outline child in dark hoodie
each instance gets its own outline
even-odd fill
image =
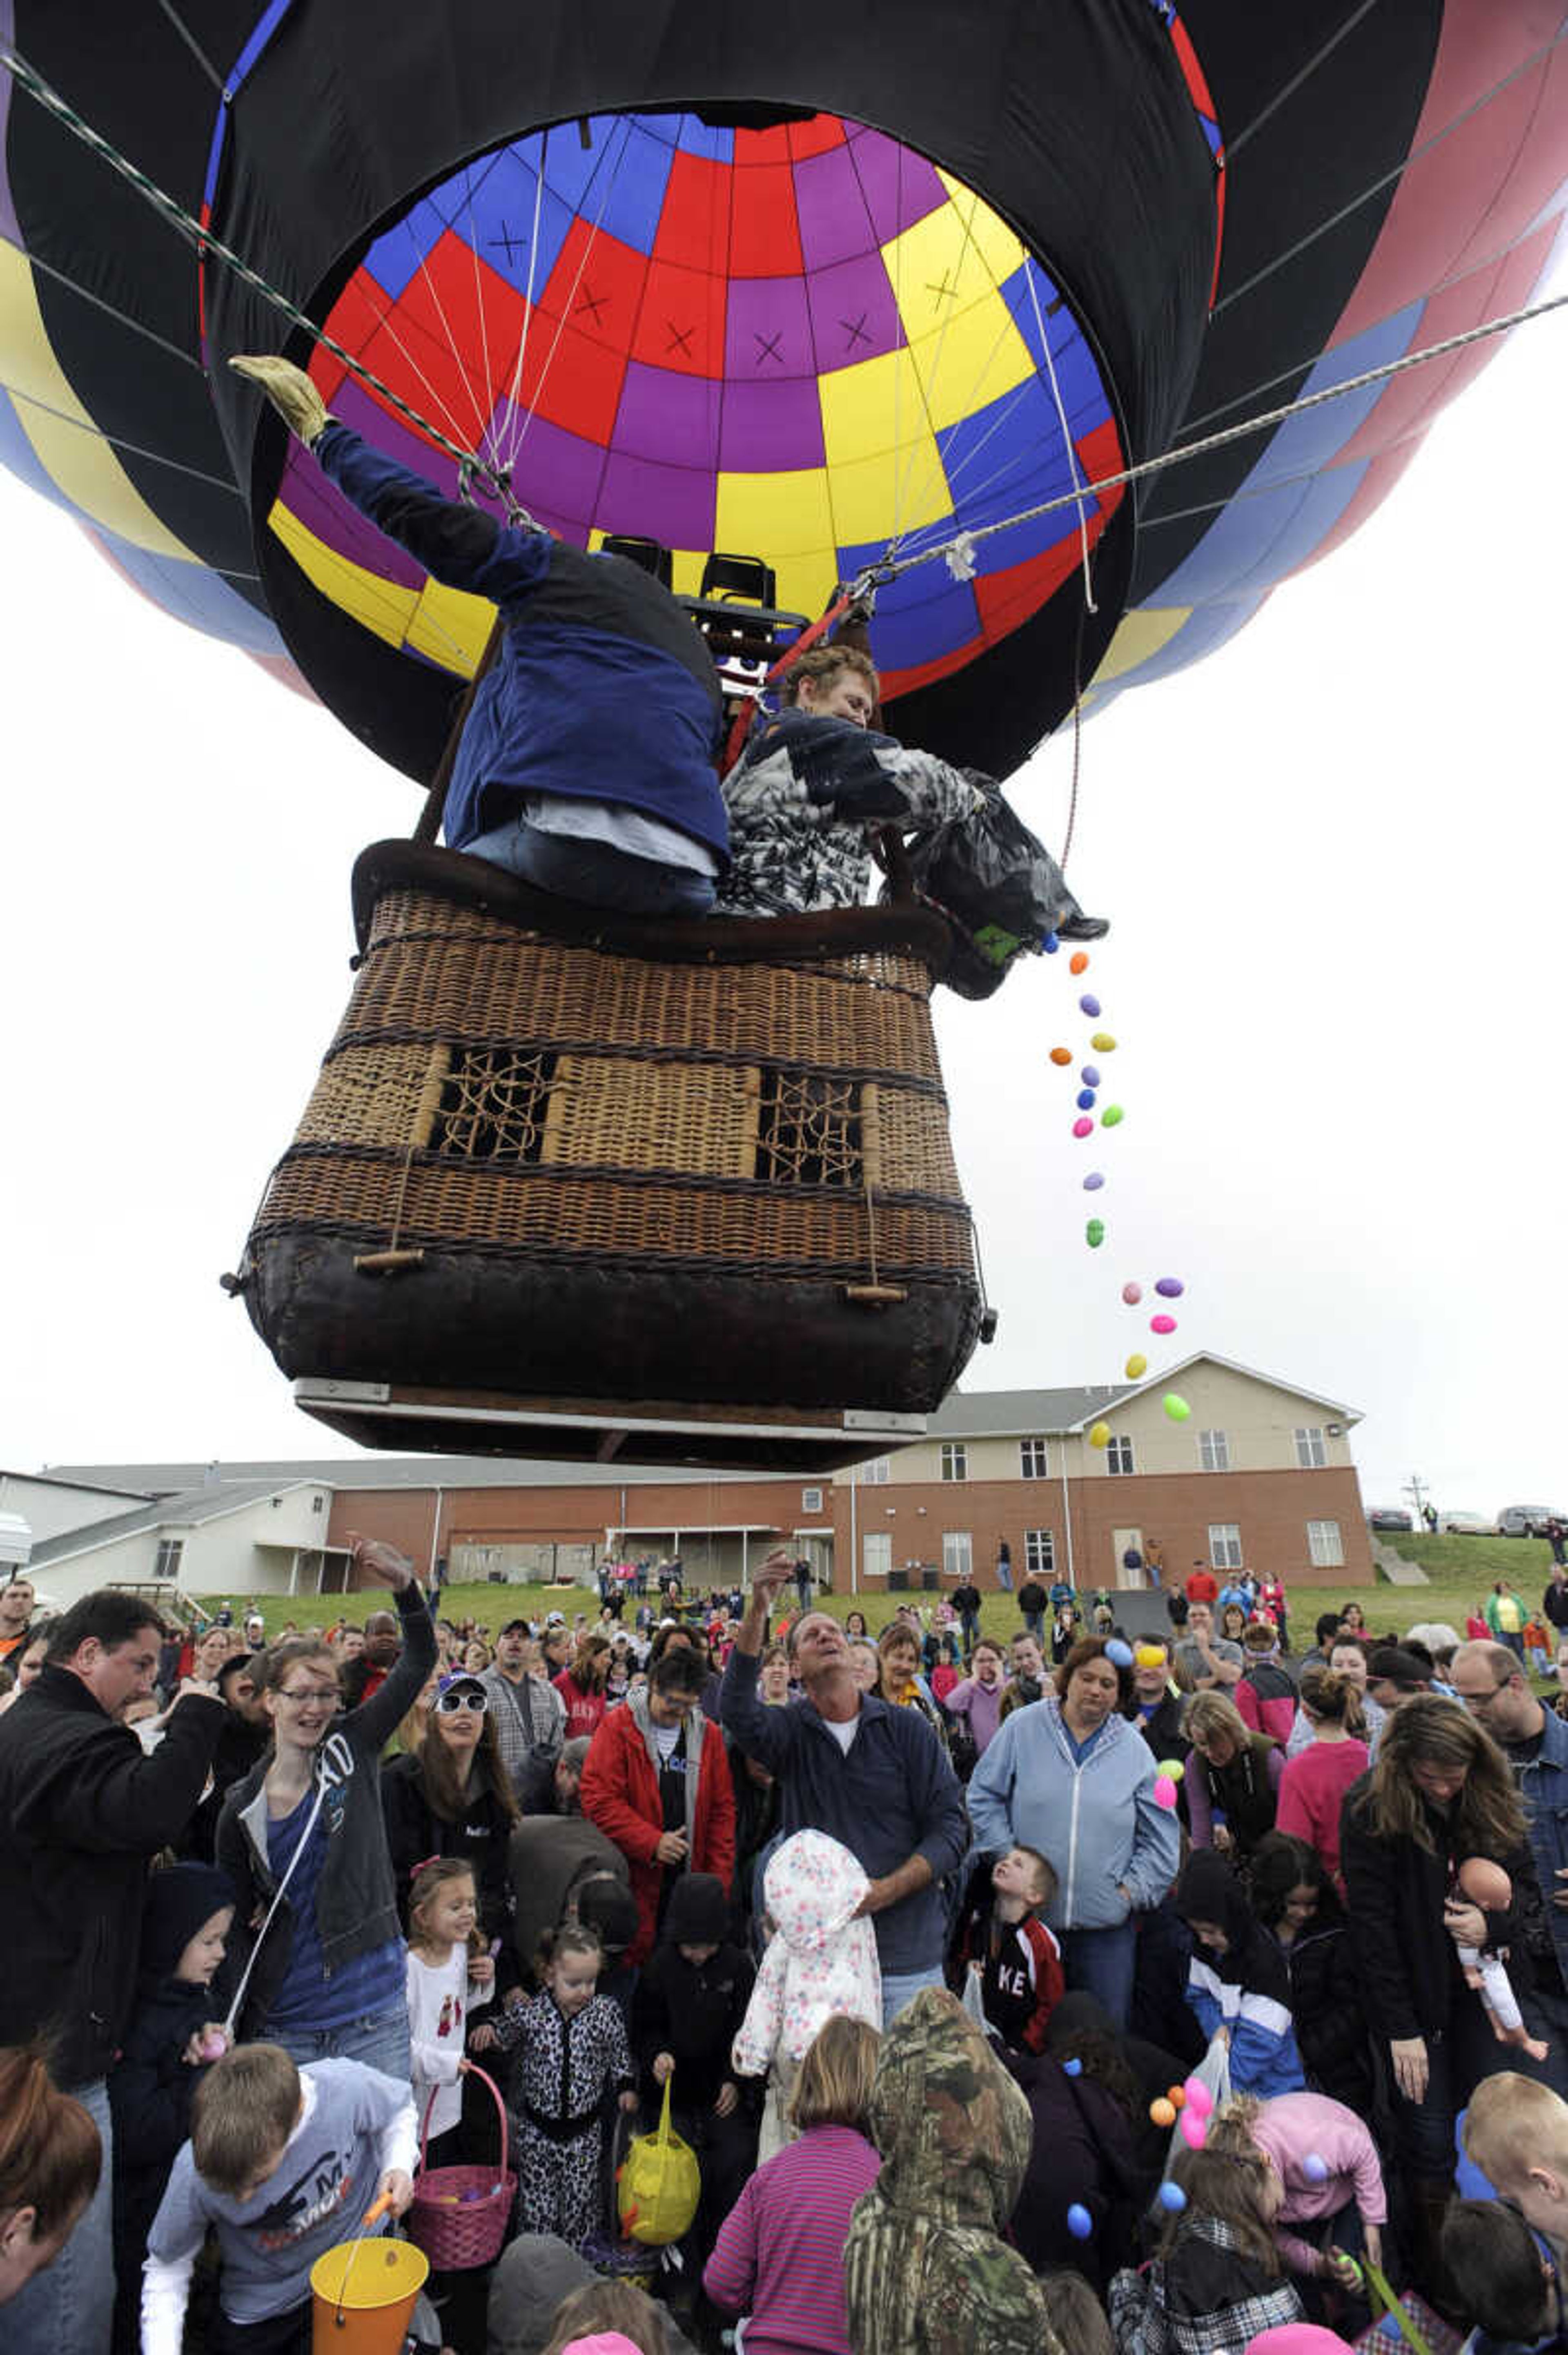
[[[112,2122],[113,2238],[116,2281],[114,2355],[133,2355],[140,2343],[140,2294],[148,2235],[178,2152],[189,2136],[191,2099],[208,2067],[228,2045],[212,1982],[222,1966],[236,1902],[229,1876],[203,1863],[185,1862],[152,1875],[144,1913],[137,1996],[120,2058],[107,2079]]]

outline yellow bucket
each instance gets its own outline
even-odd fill
[[[326,2251],[311,2267],[313,2355],[400,2355],[416,2302],[429,2273],[428,2260],[420,2250],[404,2241],[376,2238],[341,2243]]]

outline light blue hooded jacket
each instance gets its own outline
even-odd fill
[[[1081,1764],[1076,1763],[1057,1698],[1051,1694],[1013,1712],[1002,1723],[972,1775],[966,1796],[976,1845],[993,1855],[1021,1842],[1045,1855],[1056,1871],[1059,1886],[1044,1918],[1055,1930],[1115,1927],[1129,1913],[1117,1884],[1130,1891],[1133,1911],[1149,1911],[1167,1894],[1179,1867],[1179,1841],[1177,1815],[1155,1801],[1156,1763],[1141,1734],[1130,1721],[1113,1715]]]

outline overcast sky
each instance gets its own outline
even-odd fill
[[[1202,1347],[1327,1395],[1365,1417],[1353,1437],[1368,1504],[1394,1503],[1413,1470],[1447,1507],[1568,1502],[1563,1355],[1568,760],[1562,731],[1568,480],[1562,442],[1568,318],[1523,329],[1434,433],[1387,503],[1347,548],[1283,589],[1232,645],[1171,681],[1128,695],[1086,729],[1073,885],[1115,927],[1081,984],[1060,956],[1019,970],[985,1007],[938,997],[956,1146],[1002,1327],[966,1377],[972,1389],[1116,1380],[1129,1348],[1155,1346],[1120,1286],[1171,1272],[1189,1286],[1164,1363]],[[347,1452],[303,1416],[218,1274],[235,1264],[267,1170],[287,1143],[347,990],[349,865],[363,842],[411,826],[417,797],[321,710],[140,601],[60,515],[0,474],[7,839],[0,871],[6,954],[4,1158],[0,1158],[0,1465]],[[1076,996],[1091,986],[1121,1046],[1104,1064],[1125,1124],[1083,1147],[1069,1137],[1076,1079],[1049,1064],[1049,1048],[1085,1040]],[[1059,847],[1071,759],[1065,737],[1014,783],[1024,816]],[[1084,1247],[1084,1217],[1097,1209],[1108,1229],[1101,1252]]]

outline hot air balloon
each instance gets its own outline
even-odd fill
[[[906,740],[1006,775],[1068,714],[1196,658],[1370,513],[1487,344],[1125,484],[1122,474],[1520,306],[1542,275],[1562,220],[1568,101],[1552,13],[1531,0],[1461,0],[1296,16],[1222,0],[1055,0],[1049,9],[909,1],[893,17],[804,1],[750,25],[717,0],[539,0],[526,27],[496,5],[417,18],[359,0],[240,0],[135,17],[70,0],[3,0],[0,458],[80,514],[102,550],[147,593],[314,693],[396,769],[428,781],[491,629],[488,609],[425,581],[336,496],[223,365],[233,353],[283,347],[309,367],[336,412],[449,492],[507,501],[584,545],[635,544],[678,593],[748,614],[753,672],[849,583],[867,590],[888,724]],[[357,1000],[328,1060],[342,1101],[309,1113],[286,1169],[353,1163],[347,1195],[300,1211],[298,1257],[341,1250],[307,1346],[279,1305],[268,1337],[290,1371],[386,1388],[393,1337],[424,1283],[352,1265],[424,1250],[474,1279],[453,1301],[482,1323],[494,1263],[596,1274],[576,1307],[542,1295],[539,1326],[595,1327],[619,1300],[621,1379],[548,1355],[529,1379],[498,1330],[480,1382],[444,1359],[430,1387],[512,1399],[654,1396],[609,1264],[724,1281],[721,1203],[749,1283],[777,1192],[848,1221],[819,1266],[792,1227],[768,1263],[830,1293],[908,1294],[859,1312],[836,1359],[820,1295],[774,1403],[833,1409],[870,1330],[890,1337],[922,1284],[943,1304],[907,1400],[861,1394],[868,1411],[918,1413],[956,1376],[983,1316],[946,1137],[924,1119],[941,1087],[927,1039],[826,1041],[822,1000],[883,957],[869,995],[923,1001],[944,949],[908,909],[777,950],[801,1004],[784,1018],[759,979],[750,1036],[716,1044],[736,964],[665,1034],[649,1026],[663,958],[609,931],[546,958],[537,1004],[498,1038],[484,981],[486,929],[517,921],[499,885],[436,875],[440,852],[378,849],[361,873]],[[584,1061],[667,1070],[729,1073],[733,1104],[652,1113],[618,1195],[572,1229],[554,1210],[436,1239],[434,1209],[465,1132],[471,1188],[501,1168],[558,1203],[591,1184],[561,1126]],[[450,1037],[440,974],[415,971],[434,904],[473,996]],[[549,1027],[604,996],[609,968],[641,976],[611,1039]],[[667,1419],[694,1448],[688,1409],[765,1407],[716,1365]],[[648,1209],[695,1136],[681,1206]],[[558,975],[577,955],[603,959],[563,1000]],[[370,986],[402,957],[393,1019]]]

